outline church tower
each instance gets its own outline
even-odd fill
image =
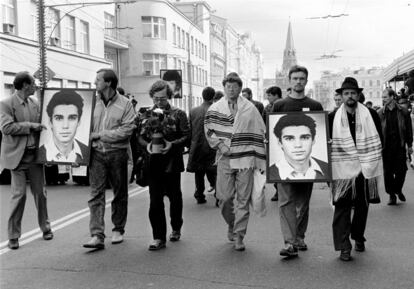
[[[292,30],[291,23],[289,22],[288,30],[285,48],[284,51],[282,68],[280,71],[276,71],[276,85],[280,87],[281,88],[283,97],[287,96],[286,95],[287,89],[289,88],[288,75],[289,70],[292,66],[297,64],[296,53],[296,49],[295,51]]]

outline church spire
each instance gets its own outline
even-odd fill
[[[296,55],[296,51],[294,47],[293,36],[292,32],[291,23],[289,22],[286,44],[284,52],[282,70],[284,72],[288,72],[291,66],[296,65],[297,63]]]

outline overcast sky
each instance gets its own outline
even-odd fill
[[[319,79],[322,70],[338,71],[346,67],[356,69],[360,67],[387,66],[395,59],[414,48],[414,0],[205,0],[211,7],[216,10],[215,14],[228,19],[230,24],[239,32],[250,31],[253,38],[261,49],[264,60],[264,77],[269,78],[274,76],[275,70],[281,68],[289,20],[291,21],[295,48],[299,64],[307,66],[310,72],[310,80]],[[335,59],[317,60],[321,55],[333,53],[341,57]],[[350,14],[345,17],[321,19],[307,19],[311,17],[320,17],[340,14]]]

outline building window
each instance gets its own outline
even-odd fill
[[[65,48],[73,50],[75,50],[76,46],[75,29],[75,18],[71,16],[67,16],[66,19],[66,25],[65,29],[66,39],[64,42],[64,44]]]
[[[365,80],[362,80],[362,85],[360,86],[364,87],[365,85]]]
[[[48,16],[47,14],[48,20],[46,26],[46,36],[50,38],[48,42],[49,45],[58,46],[60,46],[61,42],[60,37],[61,32],[60,31],[60,26],[59,22],[60,18],[59,11],[55,9],[51,8],[49,10]]]
[[[369,86],[372,87],[373,85],[373,81],[371,79],[369,82]]]
[[[115,27],[115,16],[105,12],[104,15],[104,21],[105,31],[105,35],[113,38],[117,38],[115,36],[116,30],[114,29]]]
[[[180,31],[182,32],[181,39],[182,41],[181,48],[185,49],[185,31],[184,30]]]
[[[89,53],[89,25],[88,23],[84,21],[80,21],[80,27],[81,25],[80,34],[80,51],[84,53]]]
[[[157,75],[159,75],[160,71],[160,69],[166,69],[167,67],[166,62],[167,64],[167,56],[163,54],[143,54],[143,66],[144,74]]]
[[[178,47],[181,47],[181,30],[178,26],[177,28],[177,40],[178,44],[177,42]]]
[[[177,59],[175,56],[173,59],[174,64],[173,68],[174,66],[174,69],[177,69]]]
[[[176,27],[176,26],[177,25],[173,24],[173,44],[176,45],[177,43]]]
[[[189,51],[190,47],[189,33],[186,33],[186,50]]]
[[[380,80],[377,80],[377,86],[381,86]]]
[[[9,33],[10,32],[15,33],[15,31],[16,31],[14,26],[16,25],[15,16],[15,0],[5,0],[3,1],[2,2],[3,22],[3,23],[7,24],[11,24]],[[2,32],[7,32],[5,31],[4,31],[4,27]]]
[[[195,37],[191,36],[191,54],[194,54],[194,38]]]
[[[166,19],[164,18],[158,17],[142,16],[143,32],[143,37],[149,38],[166,39]]]

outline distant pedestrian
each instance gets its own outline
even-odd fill
[[[18,240],[21,236],[21,225],[26,199],[26,188],[27,180],[29,180],[37,211],[37,217],[39,226],[43,234],[43,239],[48,240],[54,239],[48,215],[47,204],[47,196],[44,181],[44,165],[35,163],[36,157],[36,146],[39,140],[40,131],[47,128],[40,123],[40,109],[39,104],[36,98],[30,96],[34,94],[36,89],[35,80],[28,72],[18,72],[15,77],[13,83],[15,90],[12,96],[0,102],[0,127],[2,135],[0,159],[0,172],[4,169],[10,169],[11,173],[11,190],[10,215],[8,221],[8,247],[11,249],[19,249],[19,244]]]
[[[413,151],[412,145],[413,143],[413,132],[410,114],[407,109],[396,102],[396,94],[394,90],[388,88],[383,91],[383,107],[378,112],[381,122],[384,139],[383,153],[384,169],[384,177],[386,193],[389,194],[389,200],[388,205],[396,205],[397,195],[400,201],[405,202],[406,198],[402,192],[407,170],[407,152],[412,155]]]
[[[130,146],[129,139],[135,127],[134,123],[135,113],[132,104],[128,99],[117,92],[118,78],[113,70],[109,69],[101,69],[97,71],[95,83],[97,92],[96,103],[93,116],[91,137],[92,141],[91,158],[89,167],[91,191],[88,203],[90,211],[90,222],[89,227],[92,238],[82,246],[89,248],[103,249],[105,236],[104,220],[105,204],[105,193],[108,182],[111,184],[113,190],[114,198],[111,204],[111,219],[114,226],[112,230],[112,244],[117,244],[123,242],[123,236],[127,219],[128,205],[128,155],[127,151]]]
[[[264,146],[265,130],[265,125],[260,113],[252,103],[239,95],[242,88],[242,81],[236,73],[230,73],[223,81],[225,96],[211,105],[207,112],[205,120],[205,131],[207,139],[211,147],[217,150],[217,175],[216,192],[220,201],[221,213],[228,226],[227,238],[231,241],[235,241],[234,249],[238,251],[246,250],[243,240],[245,236],[249,219],[249,208],[253,185],[253,175],[254,169],[265,170],[265,150]]]
[[[298,255],[298,250],[305,251],[308,247],[304,240],[308,224],[309,214],[309,204],[313,187],[313,182],[293,183],[287,182],[278,184],[279,203],[279,211],[281,227],[285,246],[280,252],[280,256],[290,257],[294,257]],[[308,70],[302,66],[296,65],[290,68],[288,76],[291,90],[290,94],[283,99],[276,102],[273,106],[273,112],[317,111],[323,111],[322,105],[318,102],[305,96],[305,89],[308,79]]]
[[[141,125],[138,138],[138,142],[142,148],[147,150],[150,154],[148,179],[150,200],[149,217],[152,229],[153,240],[150,244],[148,249],[152,251],[159,250],[166,247],[167,229],[165,212],[164,207],[164,196],[169,197],[170,207],[170,214],[172,231],[168,239],[173,242],[179,241],[181,237],[181,230],[183,223],[183,204],[181,186],[181,174],[184,170],[184,164],[183,157],[184,147],[188,146],[189,136],[189,126],[186,113],[181,109],[171,106],[168,100],[172,97],[173,91],[166,81],[158,80],[152,85],[149,93],[154,103],[154,106],[141,115]],[[164,139],[164,147],[158,152],[152,150],[152,127],[158,127],[162,131]],[[153,115],[157,115],[156,119]]]
[[[340,259],[344,261],[350,261],[352,245],[350,241],[350,237],[355,240],[355,250],[361,252],[365,250],[365,230],[367,221],[369,202],[378,196],[378,179],[382,177],[381,136],[381,125],[380,120],[375,110],[370,110],[359,102],[360,93],[362,90],[355,79],[348,76],[336,91],[342,95],[343,103],[338,110],[329,114],[330,133],[332,141],[332,153],[331,157],[333,180],[332,185],[333,203],[335,207],[332,227],[333,231],[333,238],[335,250],[340,251]]]
[[[262,114],[263,116],[264,107],[262,103],[258,101],[254,100],[253,101],[253,97],[252,90],[249,88],[244,88],[242,91],[242,96],[244,97],[254,104],[254,105],[258,110],[261,116]]]
[[[335,111],[341,106],[342,102],[342,98],[341,94],[337,93],[335,93],[334,97],[334,101],[335,105],[334,110]]]
[[[195,184],[196,190],[194,196],[198,204],[206,203],[206,200],[204,192],[205,188],[205,184],[204,177],[207,176],[210,186],[215,189],[216,183],[217,166],[215,164],[215,159],[216,151],[210,147],[204,133],[204,120],[206,112],[213,102],[213,98],[215,94],[215,90],[211,87],[205,87],[202,93],[202,96],[204,101],[200,106],[193,108],[190,112],[190,137],[191,141],[187,167],[187,172],[195,172]]]
[[[282,99],[282,92],[280,88],[276,86],[270,86],[266,91],[266,95],[268,99],[269,103],[264,109],[262,114],[264,122],[267,123],[267,115],[272,111],[274,103],[279,100]],[[274,184],[275,190],[275,194],[272,196],[271,201],[278,201],[278,194],[277,183]]]

